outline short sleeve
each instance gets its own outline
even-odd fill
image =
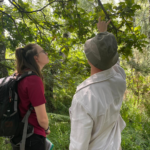
[[[29,98],[32,105],[34,107],[41,105],[46,103],[46,100],[44,94],[44,88],[43,83],[40,77],[39,77],[35,75],[31,75],[33,76],[29,76],[27,80],[27,86],[26,86]]]

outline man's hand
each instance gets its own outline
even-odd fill
[[[103,21],[101,21],[101,16],[98,20],[97,27],[100,33],[101,32],[106,32],[107,31],[107,27],[111,20],[107,21],[109,22]]]

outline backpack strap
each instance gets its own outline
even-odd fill
[[[28,120],[29,117],[31,113],[31,111],[34,109],[31,105],[29,109],[27,112],[22,121],[24,123],[24,127],[23,131],[22,140],[20,144],[20,150],[25,150],[25,144],[27,136]]]
[[[19,81],[23,79],[28,76],[34,75],[38,75],[32,71],[27,71],[29,72],[26,72],[21,75],[16,77],[16,80]]]
[[[27,71],[29,72],[26,72],[21,75],[16,77],[17,82],[18,82],[28,76],[34,75],[38,75],[32,71]],[[14,111],[17,112],[18,102],[18,96],[16,92],[15,91],[14,104]],[[16,74],[13,74],[14,77]]]
[[[17,112],[18,102],[18,96],[16,92],[15,92],[14,105],[14,111]]]
[[[20,142],[20,150],[25,150],[25,148],[26,138],[30,136],[30,135],[27,135],[28,121],[28,119],[30,115],[32,110],[34,109],[32,105],[30,105],[28,110],[22,121],[24,124],[23,132],[21,144]],[[32,71],[27,71],[29,72],[26,72],[21,75],[16,77],[17,82],[18,82],[28,76],[34,75],[38,75]],[[31,133],[32,136],[33,133]]]

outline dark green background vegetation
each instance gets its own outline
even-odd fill
[[[150,9],[149,11],[150,1],[146,0],[129,0],[121,1],[117,4],[112,0],[107,1],[93,0],[39,0],[8,0],[0,3],[0,4],[0,78],[10,75],[15,71],[15,61],[14,52],[17,47],[21,47],[29,43],[36,43],[42,46],[44,50],[48,52],[49,56],[50,62],[43,70],[45,89],[45,94],[47,101],[46,105],[50,123],[51,133],[48,138],[55,144],[54,150],[67,150],[69,145],[70,123],[69,114],[68,110],[71,104],[72,98],[78,85],[90,75],[90,68],[85,57],[83,50],[83,46],[86,40],[94,36],[98,33],[96,25],[99,15],[104,20],[112,19],[111,23],[107,30],[115,35],[118,42],[118,51],[120,55],[121,65],[125,70],[127,77],[127,88],[121,110],[121,114],[127,125],[122,134],[122,146],[123,150],[150,150],[150,66]],[[11,150],[10,145],[6,139],[0,137],[0,150]]]

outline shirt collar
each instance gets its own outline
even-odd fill
[[[82,89],[92,84],[99,82],[101,82],[110,78],[116,74],[116,72],[113,68],[112,66],[111,68],[104,71],[102,71],[91,76],[84,81],[78,86],[77,87],[76,92],[77,92]]]

